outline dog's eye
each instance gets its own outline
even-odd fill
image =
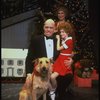
[[[42,64],[42,61],[40,61],[40,64]]]
[[[47,60],[46,63],[49,63]]]

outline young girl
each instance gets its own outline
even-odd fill
[[[53,66],[53,72],[51,76],[51,86],[50,90],[51,98],[53,100],[55,100],[54,97],[55,99],[55,95],[54,92],[57,86],[56,78],[60,75],[63,76],[67,74],[72,73],[72,71],[71,66],[65,66],[64,61],[70,57],[72,57],[73,45],[73,41],[71,36],[72,28],[70,24],[68,23],[64,23],[60,24],[58,28],[58,33],[59,31],[60,35],[59,37],[59,35],[56,35],[57,41],[57,50],[61,51],[60,52],[60,54],[55,62]],[[61,46],[60,43],[60,37],[61,36],[62,41],[61,42]]]

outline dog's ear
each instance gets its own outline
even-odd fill
[[[35,68],[36,71],[39,72],[40,72],[39,61],[40,58],[38,58],[33,61]]]
[[[54,61],[51,57],[50,59],[50,63],[52,63],[53,65]]]
[[[36,59],[31,62],[35,65],[37,65],[39,61],[39,58]]]

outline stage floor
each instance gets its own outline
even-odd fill
[[[98,84],[96,82],[96,86],[94,83],[94,86],[91,88],[80,88],[73,85],[71,87],[71,93],[66,93],[66,98],[62,99],[65,100],[99,100],[99,92],[98,88],[99,88]],[[15,83],[8,83],[10,84],[6,83],[2,83],[1,86],[1,100],[18,100],[19,94],[19,90],[20,92],[22,85],[23,87],[23,83],[19,83],[21,84],[17,83],[13,84]]]

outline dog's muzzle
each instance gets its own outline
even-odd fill
[[[41,73],[44,78],[48,73],[48,69],[46,67],[42,67],[41,69]]]
[[[49,70],[45,67],[42,67],[41,72],[43,73],[47,73],[48,71]]]

